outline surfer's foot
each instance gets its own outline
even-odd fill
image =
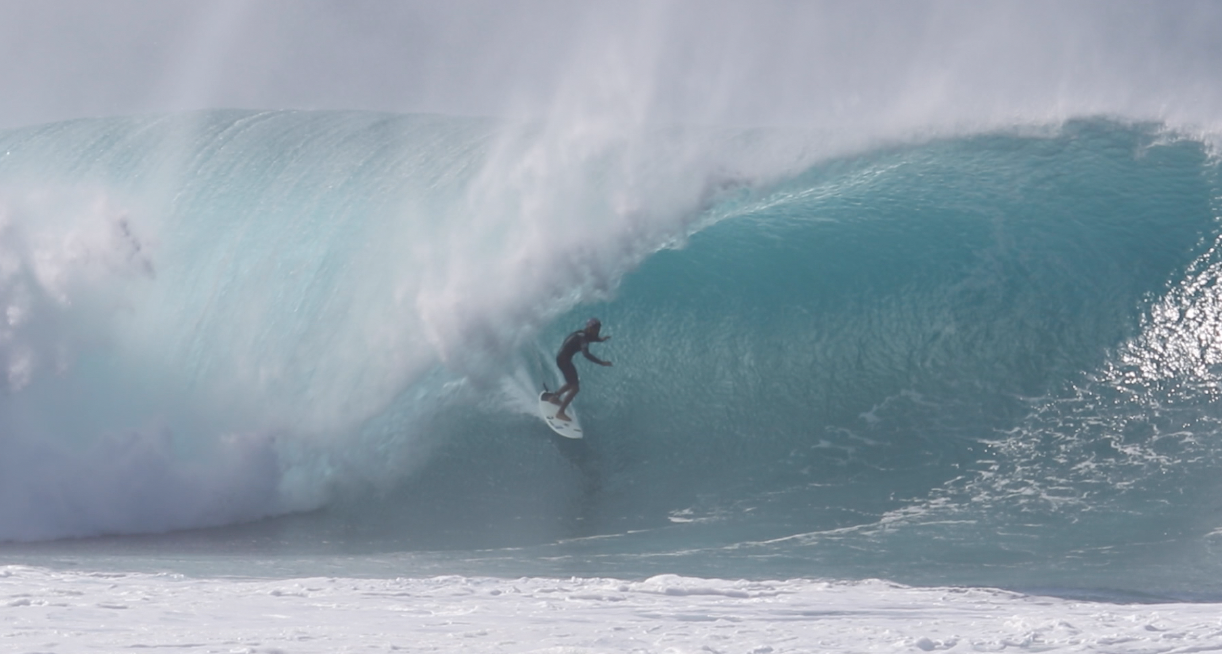
[[[556,418],[563,421],[567,422],[572,421],[570,417],[562,411],[556,414]]]
[[[550,392],[544,392],[541,397],[542,400],[550,402],[554,402],[554,394]]]
[[[557,406],[561,405],[561,402],[559,396],[555,394],[549,394],[545,399],[549,402]]]

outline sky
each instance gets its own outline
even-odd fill
[[[159,113],[212,108],[279,109],[343,109],[476,115],[550,115],[604,113],[618,120],[843,126],[1034,118],[1094,112],[1217,125],[1222,100],[1222,3],[1199,0],[1043,0],[980,2],[969,0],[718,1],[714,0],[453,0],[448,2],[372,0],[3,0],[0,14],[0,128],[85,117]]]

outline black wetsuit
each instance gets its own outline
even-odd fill
[[[570,334],[562,344],[556,358],[556,364],[563,374],[566,385],[578,385],[578,375],[572,359],[579,351],[589,360],[596,363],[603,364],[604,362],[588,352],[588,343],[593,342],[600,342],[607,339],[596,338],[592,340],[585,330],[579,330]]]

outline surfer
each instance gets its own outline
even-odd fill
[[[588,360],[603,366],[612,366],[611,362],[602,360],[592,355],[587,348],[590,342],[606,342],[611,336],[600,336],[601,322],[596,318],[591,318],[583,329],[571,333],[564,341],[556,357],[556,363],[563,375],[566,383],[554,393],[544,393],[543,399],[559,406],[556,416],[558,420],[571,421],[570,417],[564,412],[580,390],[578,375],[572,360],[579,350]]]

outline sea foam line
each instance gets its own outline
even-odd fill
[[[1217,604],[1110,604],[1025,595],[987,588],[912,588],[881,581],[833,582],[804,579],[765,581],[703,579],[664,575],[636,581],[601,578],[492,578],[452,576],[386,579],[322,578],[273,579],[193,578],[176,575],[95,573],[19,566],[0,567],[0,630],[14,651],[38,651],[53,643],[64,650],[141,648],[152,651],[177,650],[187,643],[200,652],[342,652],[357,651],[636,652],[693,651],[769,653],[796,652],[996,651],[1133,652],[1203,651],[1222,647],[1222,619]]]

